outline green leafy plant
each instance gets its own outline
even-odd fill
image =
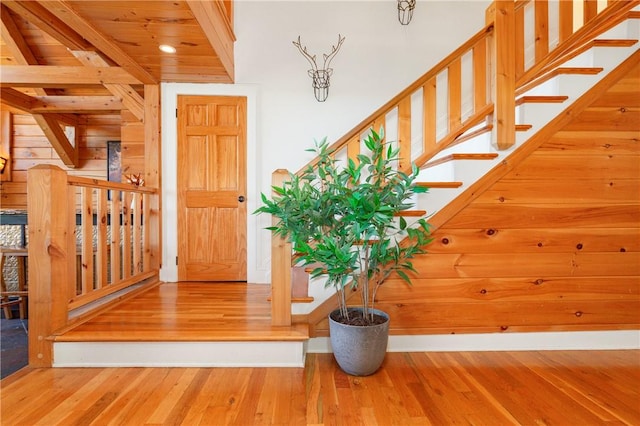
[[[416,254],[425,253],[424,247],[430,240],[428,223],[422,217],[410,225],[399,213],[412,208],[411,196],[428,190],[414,184],[419,171],[414,164],[409,175],[397,169],[399,151],[384,141],[383,129],[378,133],[372,130],[364,142],[370,153],[358,155],[356,161],[350,160],[344,165],[335,159],[325,139],[308,150],[317,154],[317,161],[304,170],[300,175],[290,174],[290,179],[280,187],[273,187],[274,195],[272,201],[262,193],[263,206],[254,213],[268,213],[278,219],[276,225],[266,228],[291,242],[299,264],[313,267],[310,277],[327,276],[326,286],[333,286],[337,293],[342,322],[354,323],[353,314],[347,308],[346,290],[360,287],[362,299],[362,322],[367,324],[375,320],[372,311],[377,290],[394,271],[410,285],[412,281],[405,271],[415,271],[411,260]]]

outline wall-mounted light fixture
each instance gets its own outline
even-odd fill
[[[399,22],[403,25],[408,25],[411,21],[416,3],[416,0],[397,0],[398,18]]]
[[[332,75],[333,69],[329,67],[330,62],[337,53],[345,39],[346,38],[339,35],[338,45],[332,46],[332,51],[328,54],[323,54],[324,61],[322,69],[317,67],[316,60],[316,55],[311,56],[307,51],[306,47],[301,46],[300,37],[299,35],[297,42],[293,40],[293,43],[300,51],[304,57],[308,60],[312,67],[313,68],[307,71],[312,80],[312,85],[314,89],[314,94],[318,102],[324,102],[328,96],[330,81],[330,76]]]
[[[6,165],[7,165],[8,160],[9,159],[1,156],[0,157],[0,174],[4,174]]]

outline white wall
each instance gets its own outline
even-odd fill
[[[163,266],[160,278],[166,281],[177,281],[175,261],[177,247],[176,180],[176,128],[175,107],[178,94],[244,95],[248,97],[248,209],[253,212],[258,206],[260,192],[270,193],[271,172],[281,167],[296,171],[312,157],[303,151],[312,146],[314,139],[326,138],[333,142],[418,78],[482,28],[489,0],[418,1],[412,21],[408,26],[401,26],[397,19],[396,2],[392,0],[310,1],[254,1],[235,0],[235,85],[162,84],[163,213]],[[270,234],[262,228],[268,225],[269,217],[251,215],[248,219],[248,281],[255,283],[269,283]],[[310,65],[292,43],[299,36],[311,55],[316,53],[318,64],[338,41],[338,33],[347,38],[331,64],[333,71],[328,100],[322,103],[316,101],[307,71]]]

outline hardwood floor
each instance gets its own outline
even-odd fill
[[[178,341],[235,341],[304,340],[308,339],[308,327],[301,324],[290,327],[276,327],[271,325],[269,296],[271,286],[258,284],[198,282],[182,282],[178,283],[162,283],[135,297],[116,306],[79,326],[56,337],[56,341]]]
[[[308,354],[305,368],[171,368],[25,369],[1,381],[1,425],[165,425],[425,425],[475,424],[480,425],[561,425],[640,424],[640,351],[549,351],[536,352],[388,353],[381,370],[369,377],[352,377],[341,372],[330,354]]]

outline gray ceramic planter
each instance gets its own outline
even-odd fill
[[[386,323],[370,326],[355,326],[347,325],[334,321],[331,313],[329,316],[330,338],[334,356],[340,368],[348,374],[358,376],[366,376],[375,373],[383,362],[387,349],[389,325],[389,316],[383,311],[373,309],[372,312],[386,318]],[[349,311],[361,311],[361,308],[350,308]]]

